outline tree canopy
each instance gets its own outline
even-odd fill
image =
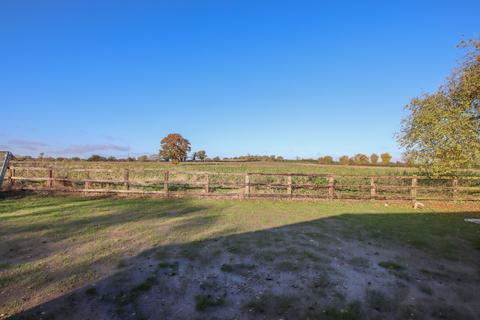
[[[452,175],[460,168],[467,168],[478,163],[480,156],[480,39],[466,42],[462,42],[459,46],[470,49],[462,63],[436,92],[413,98],[406,108],[409,112],[409,116],[402,120],[402,127],[398,137],[399,142],[414,163],[418,164],[425,173],[433,176]]]
[[[197,156],[199,160],[204,161],[207,157],[206,151],[202,150],[196,152],[196,156]]]
[[[188,153],[191,149],[190,146],[190,142],[181,135],[177,133],[173,133],[168,135],[161,140],[161,148],[159,154],[159,156],[167,161],[173,160],[176,161],[184,161],[186,158]]]
[[[387,152],[383,153],[382,152],[381,156],[380,156],[382,160],[382,164],[385,165],[389,165],[392,158],[392,156]]]
[[[327,155],[323,157],[320,157],[319,159],[319,163],[322,164],[329,164],[327,165],[333,164],[333,158],[334,157]]]
[[[367,155],[359,153],[360,154],[356,154],[353,158],[353,163],[359,165],[364,165],[369,163],[369,159]]]
[[[339,163],[343,165],[348,165],[349,163],[349,157],[348,155],[344,155],[339,158]]]

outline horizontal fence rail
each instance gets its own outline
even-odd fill
[[[9,166],[2,186],[2,190],[28,190],[94,193],[108,193],[158,195],[172,197],[194,196],[207,197],[246,198],[324,199],[412,200],[473,201],[480,201],[480,176],[469,176],[449,178],[431,178],[423,176],[370,176],[286,173],[273,174],[269,173],[230,173],[166,171],[162,169],[103,169],[44,167]]]

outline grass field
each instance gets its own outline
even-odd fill
[[[263,173],[314,173],[344,175],[410,175],[418,171],[414,168],[408,167],[367,166],[322,165],[313,163],[293,162],[279,162],[267,161],[245,162],[183,162],[176,165],[164,162],[100,162],[78,161],[43,162],[38,161],[34,163],[29,162],[25,165],[32,166],[44,166],[53,165],[65,168],[84,168],[107,169],[117,169],[122,170],[126,168],[135,169],[158,169],[174,171],[183,171],[227,173],[244,173],[248,172]],[[22,162],[17,162],[18,165],[23,165]]]
[[[480,208],[475,204],[429,204],[421,211],[411,209],[408,204],[369,202],[318,202],[136,199],[26,196],[0,200],[0,317],[25,319],[337,319],[475,319],[480,313],[478,294],[480,287],[480,225],[463,222],[466,217],[480,218]]]
[[[395,175],[399,176],[419,174],[416,167],[384,166],[330,165],[297,161],[263,161],[241,162],[228,161],[216,162],[182,162],[176,165],[164,162],[112,162],[104,161],[100,162],[78,161],[67,160],[65,161],[51,162],[47,161],[25,162],[16,162],[15,165],[22,166],[53,166],[67,168],[82,168],[122,170],[126,168],[134,170],[155,169],[188,172],[237,173],[244,173],[248,172],[257,173],[306,173],[340,175]],[[480,170],[476,169],[462,170],[460,174],[465,175],[480,175]]]

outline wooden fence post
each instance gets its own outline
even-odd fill
[[[333,176],[329,176],[328,179],[328,198],[331,200],[335,199],[334,198],[334,186],[335,180]]]
[[[250,194],[250,175],[247,173],[245,176],[245,197],[247,197],[248,198]]]
[[[91,182],[89,181],[91,178],[90,173],[91,172],[87,170],[86,172],[85,170],[86,174],[86,178],[84,184],[85,182],[84,189],[87,190],[90,188],[91,184]]]
[[[128,189],[129,191],[130,186],[129,181],[129,169],[125,169],[124,172],[124,185],[127,191]]]
[[[417,198],[417,176],[415,176],[412,178],[411,185],[411,200],[415,202]]]
[[[49,167],[48,169],[48,173],[47,188],[52,188],[53,186],[53,171],[52,167]]]
[[[15,180],[13,179],[15,175],[15,169],[9,168],[9,187],[8,187],[10,190],[13,189],[14,183]]]
[[[204,191],[205,193],[209,193],[209,176],[207,173],[205,176],[205,182]]]
[[[287,194],[290,196],[288,197],[292,197],[292,176],[290,175],[288,175],[287,180]]]
[[[12,188],[15,186],[16,182],[16,180],[14,179],[16,176],[16,169],[14,169],[16,168],[12,169]]]
[[[454,201],[456,201],[458,197],[458,178],[456,177],[454,177],[452,181],[452,186],[453,188],[452,193],[452,197]]]
[[[376,199],[376,188],[375,179],[376,178],[372,177],[370,179],[370,187],[371,185],[370,194],[370,198],[372,199]]]
[[[167,197],[168,195],[168,191],[169,193],[168,189],[169,175],[169,171],[165,171],[164,174],[164,192]]]

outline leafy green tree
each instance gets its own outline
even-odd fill
[[[327,155],[328,156],[320,157],[318,160],[319,164],[325,164],[329,165],[333,163],[333,159],[332,157]]]
[[[356,154],[354,157],[354,163],[358,165],[362,165],[369,164],[369,159],[367,155],[363,154]]]
[[[105,157],[98,155],[94,154],[88,158],[87,161],[105,161],[106,159]]]
[[[197,156],[199,160],[204,161],[207,157],[207,155],[205,151],[203,150],[198,151],[196,152],[196,156]]]
[[[339,159],[339,163],[342,165],[348,165],[349,163],[349,156],[345,155],[341,156]]]
[[[382,164],[385,165],[389,165],[391,161],[392,157],[388,152],[386,152],[381,154]]]
[[[159,156],[167,161],[174,161],[174,162],[186,160],[187,154],[191,150],[190,146],[190,142],[177,133],[173,133],[168,135],[161,140],[161,148],[159,154]]]
[[[138,157],[137,160],[140,161],[144,162],[149,160],[147,155],[142,155]]]
[[[378,163],[379,157],[376,153],[372,153],[370,156],[370,163],[373,165],[377,165]]]
[[[480,156],[480,39],[468,42],[463,42],[460,46],[471,48],[464,60],[448,79],[447,83],[442,86],[434,93],[425,95],[413,99],[405,108],[410,112],[409,116],[402,121],[402,127],[398,137],[398,142],[412,158],[413,162],[417,163],[424,172],[433,176],[452,175],[460,168],[468,168],[479,162]]]

